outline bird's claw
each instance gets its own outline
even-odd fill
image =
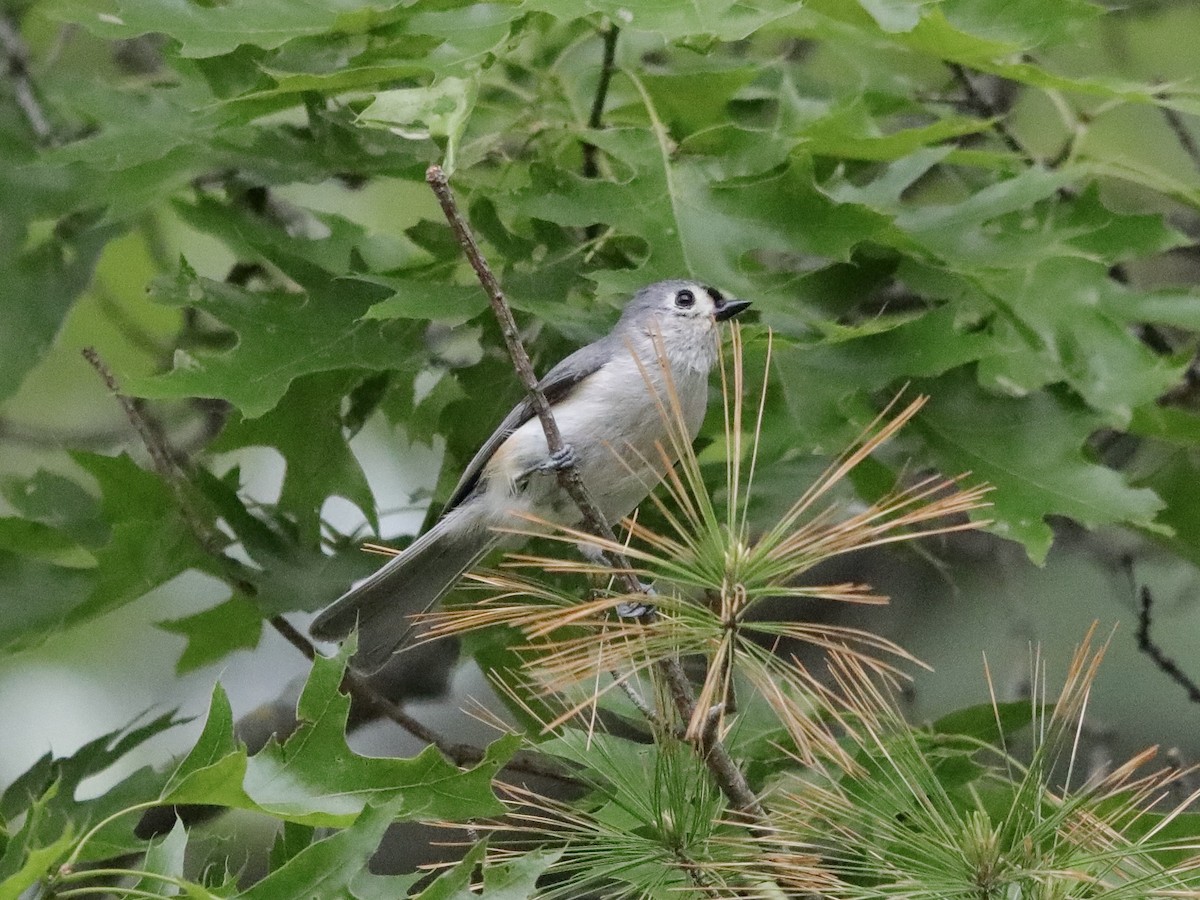
[[[548,463],[541,467],[542,471],[551,472],[556,472],[571,468],[578,464],[578,458],[573,446],[570,444],[564,444],[561,448],[551,454]]]
[[[625,601],[615,607],[616,614],[623,618],[639,618],[653,613],[655,609],[653,604],[640,601]],[[639,588],[642,594],[649,598],[657,595],[652,585],[639,581]]]

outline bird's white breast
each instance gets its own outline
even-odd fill
[[[691,443],[702,423],[707,403],[708,367],[674,366],[669,380],[654,352],[645,347],[640,354],[641,368],[630,350],[619,351],[612,360],[580,382],[567,397],[553,406],[554,417],[565,442],[574,449],[579,472],[602,513],[611,523],[630,513],[660,480],[667,468],[660,447],[667,453],[671,465],[678,459],[675,448],[680,441]],[[487,518],[508,519],[516,512],[571,524],[579,521],[578,510],[558,485],[553,471],[529,475],[531,471],[548,465],[549,453],[541,423],[535,416],[518,428],[497,450],[484,468],[483,504]]]

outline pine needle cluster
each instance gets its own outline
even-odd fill
[[[703,897],[958,898],[969,899],[1200,896],[1197,845],[1168,837],[1193,798],[1159,809],[1182,773],[1170,768],[1139,776],[1150,750],[1100,780],[1083,781],[1076,770],[1078,736],[1102,651],[1086,636],[1056,703],[1047,703],[1044,665],[1034,659],[1034,695],[1024,722],[1035,737],[1023,755],[1007,749],[997,702],[994,734],[943,735],[911,726],[898,711],[894,693],[919,662],[892,641],[864,630],[778,614],[780,598],[841,603],[886,603],[868,584],[812,582],[817,564],[861,550],[985,525],[987,486],[934,475],[908,479],[867,506],[837,503],[840,483],[919,412],[924,398],[888,406],[772,524],[751,515],[762,423],[768,403],[767,377],[752,390],[747,386],[744,339],[736,329],[722,360],[724,484],[713,493],[687,434],[666,364],[661,410],[672,435],[655,462],[666,474],[650,515],[623,523],[624,540],[613,545],[585,532],[531,519],[524,532],[624,553],[637,580],[653,586],[655,613],[638,620],[613,615],[619,605],[646,598],[626,592],[611,570],[582,556],[529,554],[509,556],[500,568],[472,575],[482,599],[430,614],[425,625],[431,637],[503,625],[520,633],[521,677],[503,682],[508,701],[540,726],[538,749],[564,760],[589,788],[584,798],[567,801],[511,787],[512,816],[501,825],[516,842],[491,852],[503,858],[540,844],[560,852],[543,889],[545,897]],[[720,740],[751,773],[768,821],[749,828],[731,809],[704,766],[704,747]],[[699,674],[694,715],[680,722],[656,677],[657,665],[668,659],[695,661]],[[614,720],[645,730],[644,744],[605,731]],[[780,650],[800,642],[818,651],[819,667]],[[627,448],[612,448],[633,470],[646,464]],[[768,373],[772,339],[762,343]]]

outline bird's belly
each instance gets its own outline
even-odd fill
[[[678,459],[677,445],[691,441],[703,420],[707,396],[707,380],[702,373],[676,379],[679,413],[673,413],[665,391],[652,392],[637,371],[600,371],[554,408],[555,419],[564,441],[574,450],[577,469],[602,514],[611,524],[634,510]],[[517,429],[494,454],[486,469],[485,501],[491,514],[528,529],[528,515],[569,526],[580,522],[579,509],[558,484],[557,473],[549,468],[550,457],[541,423],[535,416]]]

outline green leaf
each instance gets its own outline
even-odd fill
[[[1109,208],[1102,200],[1099,184],[1091,182],[1084,191],[1058,211],[1056,225],[1062,232],[1073,235],[1068,238],[1070,244],[1093,257],[1111,265],[1125,260],[1163,253],[1186,244],[1188,239],[1184,234],[1169,226],[1162,215],[1128,213]]]
[[[52,791],[35,802],[28,810],[23,824],[18,832],[11,837],[0,860],[0,900],[17,900],[26,895],[26,891],[47,875],[54,865],[64,858],[75,838],[75,829],[70,822],[52,822],[52,827],[46,828],[47,808],[55,798],[56,791]]]
[[[141,396],[157,398],[216,397],[230,401],[251,420],[276,407],[296,378],[307,374],[354,368],[373,370],[405,368],[414,374],[421,358],[418,329],[410,321],[365,321],[360,318],[381,298],[377,290],[365,290],[361,283],[340,281],[306,295],[246,291],[225,283],[199,278],[186,266],[173,281],[160,286],[161,299],[174,305],[191,305],[221,320],[239,334],[238,346],[226,352],[199,354],[177,351],[173,370],[162,376],[127,379],[127,389]]]
[[[786,401],[788,417],[797,435],[790,443],[797,448],[830,455],[850,440],[874,417],[874,407],[863,402],[866,396],[891,385],[897,390],[908,379],[935,376],[996,352],[992,337],[959,320],[959,311],[952,303],[913,317],[900,316],[882,317],[859,328],[838,329],[825,343],[781,348],[774,353],[773,362]]]
[[[369,308],[364,319],[389,319],[394,318],[445,321],[456,326],[474,317],[488,308],[488,299],[478,285],[462,285],[417,281],[407,278],[391,278],[384,276],[377,276],[366,279],[392,290],[392,295]]]
[[[482,862],[486,851],[486,842],[478,842],[473,846],[459,863],[439,876],[434,882],[414,898],[414,900],[465,900],[477,896],[470,889],[471,882],[476,869]]]
[[[1155,536],[1181,557],[1200,565],[1200,480],[1195,476],[1200,462],[1200,455],[1195,446],[1178,449],[1157,462],[1152,471],[1138,474],[1134,482],[1143,489],[1151,490],[1170,502],[1157,519],[1171,531],[1165,535],[1155,531]]]
[[[107,770],[150,738],[181,722],[168,712],[140,726],[131,725],[90,740],[68,757],[55,759],[48,753],[10,784],[0,800],[0,819],[6,824],[24,816],[22,827],[5,842],[0,839],[0,896],[15,897],[33,882],[52,874],[71,852],[81,861],[86,862],[140,850],[143,845],[132,833],[132,817],[119,815],[154,794],[158,778],[147,767],[137,771],[100,795],[77,799],[80,783]],[[74,848],[75,838],[102,820],[111,820],[82,848]]]
[[[33,766],[10,783],[0,798],[0,818],[11,821],[40,798],[54,791],[69,801],[83,780],[102,773],[132,750],[164,731],[190,720],[176,718],[174,711],[160,715],[140,726],[130,725],[104,734],[85,743],[70,756],[55,758],[48,753]]]
[[[323,34],[336,29],[360,30],[397,3],[384,0],[240,0],[217,6],[200,6],[180,0],[59,0],[52,9],[57,17],[83,25],[100,36],[110,38],[130,38],[149,33],[163,33],[179,42],[179,53],[186,57],[206,57],[229,53],[245,43],[270,50],[298,37]]]
[[[135,600],[189,569],[214,572],[218,565],[199,544],[179,507],[179,500],[159,477],[138,467],[128,456],[108,457],[95,454],[74,453],[72,459],[99,482],[102,494],[101,507],[112,526],[111,536],[108,542],[93,552],[97,561],[98,581],[86,602],[67,610],[67,622],[73,625],[110,611]]]
[[[970,737],[990,745],[999,745],[1001,741],[1011,736],[1031,723],[1035,710],[1034,703],[1029,701],[1013,701],[995,704],[980,704],[960,709],[939,718],[932,725],[933,732],[940,735],[958,735]]]
[[[664,3],[623,4],[617,0],[590,0],[583,9],[573,0],[524,0],[522,8],[544,11],[564,20],[574,20],[587,13],[598,12],[626,30],[650,32],[668,41],[700,37],[711,37],[726,41],[742,40],[763,26],[794,11],[794,4],[780,0],[746,0],[740,3],[729,0],[699,0],[686,4]]]
[[[1155,354],[1131,332],[1126,323],[1143,318],[1138,309],[1141,297],[1110,279],[1106,265],[1075,259],[1057,259],[1026,267],[1025,271],[987,278],[986,292],[1002,300],[1003,306],[1019,319],[1023,333],[1012,332],[1006,350],[980,364],[980,381],[1017,394],[1059,381],[1067,381],[1090,406],[1109,417],[1111,422],[1123,427],[1131,417],[1133,409],[1154,400],[1179,381],[1186,367],[1186,361],[1168,359]],[[1003,338],[1005,322],[1001,320],[996,327],[997,335]]]
[[[97,570],[66,568],[19,554],[0,550],[0,581],[4,586],[3,597],[0,601],[0,646],[10,653],[35,646],[64,627],[64,623],[72,611],[82,607],[95,590],[98,581]]]
[[[218,682],[214,687],[206,722],[199,738],[168,778],[159,797],[161,804],[205,803],[240,808],[256,808],[241,786],[248,766],[246,750],[236,738],[231,707],[224,689]]]
[[[475,102],[478,86],[477,81],[448,76],[428,87],[416,88],[400,88],[377,93],[371,103],[360,115],[360,121],[365,124],[385,127],[402,137],[420,139],[436,136],[446,138],[446,148],[443,166],[448,175],[454,172],[458,146]]]
[[[269,869],[275,871],[294,858],[303,850],[312,844],[316,835],[316,829],[311,826],[285,821],[277,835],[270,852]]]
[[[184,865],[189,833],[181,820],[177,819],[171,830],[159,840],[151,842],[138,868],[145,873],[133,886],[134,890],[146,891],[161,897],[179,896],[181,890],[179,886],[155,877],[159,875],[174,879],[182,879],[184,875]],[[192,898],[208,898],[214,896],[196,885],[190,885],[186,894]]]
[[[96,567],[96,559],[92,554],[61,531],[41,523],[13,517],[0,517],[0,549],[45,561],[57,566],[82,569]]]
[[[645,73],[643,82],[661,118],[677,139],[709,127],[718,127],[726,124],[728,117],[727,105],[736,93],[750,83],[759,73],[757,67],[744,65],[731,66],[722,62],[705,60],[700,66],[690,66],[681,70],[658,73]]]
[[[79,223],[65,224],[61,232],[13,257],[0,257],[0,308],[3,312],[4,327],[0,329],[0,402],[12,396],[21,385],[26,375],[44,356],[62,327],[67,314],[90,281],[100,253],[117,232],[111,227],[85,226]]]
[[[800,124],[796,132],[803,139],[800,147],[809,153],[850,159],[883,161],[901,158],[924,148],[990,129],[989,120],[952,115],[921,126],[900,128],[886,128],[875,118],[862,97],[856,97],[837,105],[821,109],[819,114]]]
[[[480,842],[474,846],[456,866],[442,875],[417,896],[413,900],[525,900],[539,896],[538,881],[561,856],[561,851],[528,850],[512,861],[504,864],[484,862],[487,842]],[[482,888],[478,889],[472,887],[473,874],[482,862]]]
[[[279,868],[247,890],[237,895],[242,900],[308,900],[315,897],[328,898],[358,895],[349,888],[359,879],[369,874],[366,870],[367,863],[377,850],[387,828],[395,819],[403,801],[395,800],[387,804],[366,806],[349,827],[335,835],[306,847]],[[403,896],[409,887],[422,876],[420,872],[411,875],[386,878],[391,897]],[[379,876],[372,876],[371,882],[386,880]]]
[[[319,546],[322,508],[328,498],[335,495],[347,498],[361,510],[373,527],[378,528],[374,497],[356,457],[349,448],[341,412],[345,398],[363,380],[360,372],[333,371],[305,375],[292,382],[282,400],[275,408],[256,418],[234,417],[211,447],[214,452],[225,452],[237,448],[257,446],[275,447],[283,457],[286,467],[277,509],[293,518],[299,527],[301,542],[308,546]]]
[[[109,529],[96,498],[77,482],[61,474],[41,469],[27,479],[10,476],[0,477],[0,494],[14,509],[27,519],[39,522],[59,530],[86,547],[94,547],[109,539]]]
[[[246,789],[259,807],[278,817],[314,824],[345,824],[361,811],[365,803],[390,803],[398,797],[404,800],[393,813],[406,819],[438,819],[457,820],[501,814],[504,809],[491,792],[491,779],[520,743],[515,735],[493,743],[484,762],[464,772],[445,760],[435,748],[428,747],[413,759],[379,759],[360,756],[347,747],[344,734],[351,701],[339,691],[349,649],[345,645],[337,659],[318,658],[296,708],[301,726],[282,746],[272,742],[253,758],[246,780]]]
[[[346,661],[353,648],[345,645],[337,658],[318,657],[297,706],[299,727],[282,746],[273,739],[252,758],[236,740],[229,703],[219,684],[214,691],[209,717],[199,741],[171,775],[159,799],[161,803],[207,803],[259,811],[276,818],[308,825],[346,827],[368,806],[388,804],[390,818],[460,820],[503,814],[504,808],[491,791],[491,780],[521,742],[515,734],[494,742],[481,763],[465,772],[449,762],[432,746],[409,760],[362,757],[348,748],[344,735],[351,700],[340,692]]]
[[[613,129],[588,136],[628,175],[623,183],[583,178],[559,171],[539,173],[534,187],[497,202],[524,214],[579,228],[600,223],[645,242],[647,249],[643,263],[636,270],[603,272],[592,275],[607,292],[627,294],[649,281],[689,274],[740,295],[762,296],[761,285],[746,278],[746,259],[753,254],[806,252],[833,258],[846,258],[853,247],[890,227],[890,219],[858,205],[834,203],[814,185],[812,171],[799,161],[786,170],[759,177],[715,182],[699,161],[674,159],[663,135],[643,129]]]
[[[157,623],[158,627],[168,632],[183,635],[187,640],[187,644],[175,667],[176,673],[181,675],[222,659],[236,650],[256,648],[262,633],[262,616],[257,606],[249,600],[239,596],[235,596],[212,608],[190,616]]]
[[[1050,515],[1066,515],[1088,527],[1117,523],[1128,523],[1162,532],[1163,527],[1155,518],[1165,504],[1152,490],[1133,488],[1120,473],[1086,460],[1080,449],[1091,433],[1105,424],[1103,420],[1061,392],[1046,391],[1019,399],[988,396],[960,370],[921,387],[931,393],[931,400],[913,424],[943,471],[955,474],[964,472],[995,487],[986,516],[994,520],[991,531],[1022,543],[1033,562],[1043,563],[1053,537],[1045,518]]]

